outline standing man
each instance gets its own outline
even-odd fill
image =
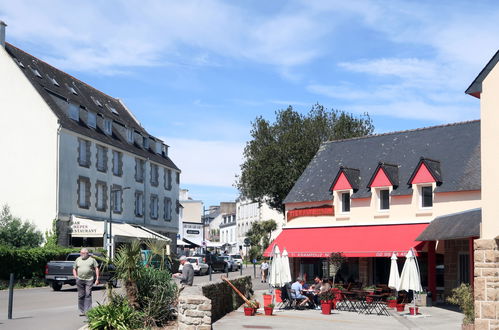
[[[266,260],[267,259],[264,259],[261,265],[261,269],[262,283],[266,282],[269,270],[269,265]]]
[[[194,272],[193,266],[187,261],[187,257],[185,256],[181,256],[179,260],[181,265],[182,265],[182,273],[177,273],[173,275],[174,277],[179,278],[180,278],[180,282],[183,286],[187,285],[188,286],[192,286],[193,284]]]
[[[88,310],[92,307],[92,288],[94,284],[94,272],[95,274],[95,285],[99,285],[99,279],[100,273],[98,263],[94,258],[90,256],[88,251],[85,247],[80,250],[80,256],[75,261],[73,267],[73,274],[76,279],[76,283],[78,295],[78,307],[80,312],[80,316],[84,316]]]

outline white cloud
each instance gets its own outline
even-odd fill
[[[182,184],[187,185],[191,184],[212,186],[231,187],[235,181],[235,177],[240,171],[239,167],[243,160],[243,156],[244,143],[221,141],[209,141],[193,139],[171,138],[162,138],[170,147],[169,154],[176,164],[182,171]]]
[[[384,75],[391,75],[404,78],[404,79],[415,78],[423,78],[434,77],[438,70],[436,63],[430,61],[413,58],[380,58],[382,59],[365,60],[350,62],[342,62],[337,65],[343,68],[351,71],[370,74],[383,76]]]

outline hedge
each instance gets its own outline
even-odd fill
[[[18,279],[25,279],[37,277],[41,278],[44,277],[45,267],[48,262],[52,260],[65,260],[67,253],[78,252],[78,249],[57,247],[45,248],[41,247],[33,248],[13,248],[4,246],[0,246],[0,279],[7,280],[10,273],[14,273],[17,280]]]

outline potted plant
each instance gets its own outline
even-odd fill
[[[419,312],[419,308],[417,307],[411,306],[410,305],[409,310],[410,315],[417,315]]]
[[[330,314],[331,312],[332,307],[334,298],[334,293],[330,290],[327,291],[319,294],[319,299],[321,302],[321,306],[322,314]]]
[[[266,306],[264,306],[264,309],[265,315],[271,316],[273,313],[274,304],[271,303]]]
[[[405,306],[405,304],[403,303],[399,303],[401,304],[396,304],[396,308],[397,312],[404,312]]]
[[[333,278],[333,287],[335,283],[335,278],[337,273],[340,269],[343,264],[347,259],[343,255],[341,252],[333,252],[327,259],[329,267],[329,272],[330,274]]]
[[[474,308],[474,301],[473,292],[471,286],[467,284],[462,283],[460,286],[452,290],[452,295],[446,299],[448,302],[459,306],[464,313],[464,317],[462,325],[462,330],[470,330],[474,329],[474,315],[475,317]]]
[[[395,296],[389,296],[387,299],[388,307],[391,308],[396,308],[397,302],[397,297]]]
[[[251,300],[253,301],[248,301],[244,306],[244,312],[246,316],[251,316],[255,315],[256,311],[259,307],[259,303],[256,301],[255,301]]]

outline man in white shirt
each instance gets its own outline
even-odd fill
[[[262,283],[266,282],[268,275],[269,269],[269,265],[265,259],[264,259],[262,263],[261,264],[261,269]]]

